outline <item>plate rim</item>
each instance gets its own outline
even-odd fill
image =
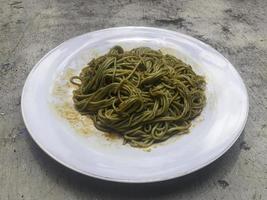
[[[232,64],[218,51],[208,44],[189,35],[176,31],[165,29],[153,27],[143,26],[122,26],[120,27],[114,27],[102,29],[85,33],[71,38],[63,42],[48,52],[36,63],[27,76],[22,90],[21,101],[21,111],[23,120],[29,134],[36,144],[48,155],[56,161],[66,167],[74,171],[87,176],[103,180],[115,182],[130,183],[149,183],[165,181],[181,177],[189,174],[199,170],[205,167],[213,162],[219,158],[229,150],[237,140],[240,136],[242,132],[245,127],[247,121],[249,110],[249,98],[246,86],[240,74]],[[202,164],[195,167],[183,173],[179,173],[175,174],[170,177],[161,177],[163,176],[153,178],[145,179],[141,179],[117,178],[102,176],[98,174],[91,173],[77,168],[59,159],[45,148],[35,137],[30,127],[30,123],[26,119],[26,117],[24,105],[26,101],[24,100],[26,88],[28,87],[28,83],[34,72],[38,67],[40,63],[56,50],[65,44],[72,40],[94,33],[99,33],[111,30],[120,30],[123,29],[148,29],[156,31],[162,31],[168,33],[176,34],[184,37],[192,39],[204,45],[208,46],[211,50],[215,51],[221,55],[226,61],[230,63],[230,67],[237,75],[240,79],[240,82],[243,86],[246,99],[245,104],[245,115],[243,119],[243,123],[236,132],[236,136],[232,140],[230,144],[223,149],[220,153],[216,155],[211,159],[208,160]]]

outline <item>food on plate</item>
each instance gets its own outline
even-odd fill
[[[108,53],[97,58],[92,59],[82,70],[79,76],[73,76],[70,81],[78,87],[73,92],[73,99],[75,108],[83,115],[88,115],[93,121],[96,128],[102,131],[116,133],[122,136],[125,142],[134,147],[147,147],[155,143],[164,141],[174,135],[179,135],[188,133],[191,125],[191,121],[199,115],[203,109],[206,101],[205,92],[205,81],[204,77],[197,74],[193,71],[192,67],[174,56],[167,54],[163,54],[160,50],[156,50],[146,47],[142,47],[136,48],[126,51],[120,46],[113,46]]]

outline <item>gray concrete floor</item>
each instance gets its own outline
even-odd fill
[[[103,199],[153,199],[206,200],[254,200],[267,199],[267,55],[267,0],[185,0],[181,1],[169,0],[138,1],[132,0],[116,0],[112,1],[96,0],[0,0],[0,114],[0,200],[64,199],[68,200]],[[36,62],[47,52],[65,40],[83,33],[109,27],[133,25],[153,26],[183,32],[199,39],[211,45],[231,61],[240,73],[247,86],[250,99],[250,111],[246,126],[240,138],[226,154],[212,164],[197,172],[185,177],[161,183],[135,185],[106,182],[83,176],[63,167],[45,154],[34,142],[29,135],[22,120],[20,109],[20,96],[25,79]]]

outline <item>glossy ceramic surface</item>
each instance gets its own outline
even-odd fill
[[[85,34],[66,41],[51,51],[40,60],[32,70],[28,77],[23,90],[22,99],[22,112],[25,123],[32,137],[45,152],[60,163],[80,173],[102,179],[123,182],[149,182],[160,181],[182,176],[197,170],[207,165],[219,157],[232,146],[243,130],[248,115],[248,98],[245,86],[242,80],[232,64],[219,53],[211,47],[198,40],[186,35],[161,29],[144,27],[117,27],[98,31]],[[78,73],[83,66],[94,57],[106,53],[113,45],[120,45],[125,48],[129,49],[140,46],[147,46],[173,55],[180,58],[185,62],[191,65],[196,72],[205,76],[207,83],[206,95],[207,99],[207,104],[201,115],[194,121],[189,134],[172,138],[165,142],[144,150],[130,147],[129,145],[122,145],[122,139],[111,139],[96,129],[85,118],[84,124],[79,122],[79,118],[71,106],[71,93],[73,89],[68,83],[69,76],[68,71],[73,75]],[[62,107],[57,109],[58,104]],[[65,111],[70,108],[70,112]]]

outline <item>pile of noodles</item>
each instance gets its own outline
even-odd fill
[[[136,48],[125,52],[121,46],[114,46],[108,53],[93,60],[82,70],[79,76],[75,76],[71,78],[71,82],[79,87],[73,91],[73,100],[76,108],[81,114],[90,116],[92,119],[96,128],[103,131],[108,132],[118,133],[124,138],[124,142],[136,147],[147,147],[151,145],[165,140],[176,134],[183,134],[188,132],[191,125],[191,121],[200,114],[205,104],[205,81],[203,77],[196,74],[191,67],[175,57],[167,54],[165,56],[159,49],[158,51],[145,47]]]

